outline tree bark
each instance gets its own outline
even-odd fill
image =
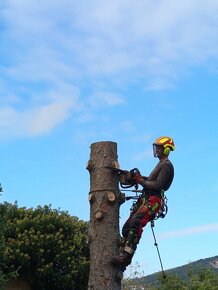
[[[89,194],[90,210],[90,226],[89,237],[90,259],[90,269],[88,289],[91,290],[121,290],[121,284],[122,274],[120,273],[118,268],[114,267],[111,263],[112,258],[118,255],[119,249],[119,208],[123,198],[122,194],[119,190],[119,184],[117,175],[112,172],[107,166],[118,167],[117,154],[117,144],[114,142],[97,142],[92,144],[91,147],[90,160],[88,161],[87,168],[90,173],[90,190]]]

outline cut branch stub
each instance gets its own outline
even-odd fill
[[[86,169],[90,172],[91,172],[94,166],[93,162],[91,161],[93,160],[89,160],[86,165]]]
[[[94,202],[95,198],[95,197],[94,193],[90,193],[89,196],[89,200],[90,204],[92,202]]]
[[[103,218],[104,214],[103,212],[99,210],[99,211],[96,212],[95,216],[97,220],[101,220]]]
[[[107,196],[109,203],[114,203],[116,198],[115,194],[113,193],[115,192],[109,191],[107,192]]]
[[[120,169],[120,165],[118,161],[113,161],[112,163],[112,167],[117,168],[115,169]]]

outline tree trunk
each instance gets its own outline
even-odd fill
[[[119,190],[119,184],[117,175],[112,172],[107,166],[118,167],[117,156],[117,144],[114,142],[96,142],[91,145],[91,152],[89,161],[87,167],[90,173],[90,191],[89,195],[90,209],[90,226],[89,237],[90,259],[90,269],[88,289],[91,290],[121,290],[121,284],[122,274],[120,273],[118,268],[114,267],[111,263],[112,258],[119,254],[119,208],[123,198],[122,194]]]

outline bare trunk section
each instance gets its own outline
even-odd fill
[[[110,170],[106,166],[115,166],[118,164],[117,159],[117,144],[114,142],[103,142],[97,142],[92,144],[91,147],[90,159],[87,166],[90,173],[90,191],[89,195],[90,207],[90,229],[89,236],[90,258],[91,259],[88,290],[121,290],[121,276],[118,269],[111,265],[111,259],[118,254],[119,248],[119,208],[122,201],[123,197],[119,189],[118,177]]]

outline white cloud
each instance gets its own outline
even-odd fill
[[[47,57],[44,68],[47,72],[47,61],[52,59],[58,66],[67,67],[84,76],[90,74],[98,76],[110,74],[110,78],[115,78],[117,73],[128,79],[127,72],[136,76],[144,78],[152,89],[171,86],[171,82],[180,77],[191,65],[202,65],[212,58],[217,58],[218,52],[217,26],[218,22],[217,17],[218,3],[214,1],[207,2],[203,1],[175,1],[169,0],[153,2],[149,1],[134,2],[130,1],[85,1],[80,2],[65,0],[61,6],[59,1],[47,1],[41,5],[36,0],[18,2],[14,1],[8,1],[9,5],[4,14],[8,27],[9,38],[19,44],[18,49],[13,50],[18,53],[18,57],[22,57],[22,61],[19,66],[31,66],[30,58],[34,65],[39,64],[39,73],[43,74],[43,64]],[[32,57],[34,49],[42,51],[39,59]],[[46,54],[43,59],[43,50]]]
[[[214,72],[217,65],[218,55],[218,20],[217,16],[218,6],[217,1],[179,1],[167,0],[154,2],[150,0],[141,1],[119,0],[84,0],[80,1],[62,0],[49,0],[42,2],[35,0],[6,0],[1,11],[2,16],[0,57],[1,95],[0,104],[2,113],[0,131],[13,128],[12,122],[16,122],[25,134],[39,134],[50,130],[65,120],[71,113],[73,108],[81,112],[81,119],[90,120],[98,108],[125,105],[124,91],[137,79],[137,85],[143,87],[154,90],[171,88],[191,67],[200,66],[206,66],[213,62]],[[66,86],[74,88],[73,96],[80,95],[80,102],[76,105],[66,101]],[[22,121],[28,120],[28,126],[21,125]],[[55,96],[51,96],[48,92],[55,92]]]
[[[79,56],[86,61],[86,65],[89,70],[102,73],[107,73],[109,66],[112,73],[134,70],[138,76],[144,77],[150,84],[150,88],[162,87],[165,88],[172,84],[168,80],[173,81],[182,75],[190,66],[197,65],[201,65],[211,58],[217,57],[217,48],[218,44],[217,33],[217,12],[218,4],[214,1],[208,3],[196,1],[179,1],[155,1],[142,1],[138,3],[130,1],[105,1],[98,5],[93,5],[93,1],[87,1],[87,9],[80,9],[81,17],[76,19],[78,27],[86,35],[81,40],[80,44],[87,48],[84,52],[81,48]]]
[[[69,115],[69,113],[71,105],[65,102],[58,102],[37,108],[31,110],[26,112],[23,117],[26,122],[26,132],[33,136],[38,135],[49,132],[55,127],[66,119]]]
[[[7,136],[36,136],[48,133],[58,125],[68,118],[72,112],[76,112],[79,107],[79,99],[78,101],[79,92],[72,86],[59,82],[53,91],[49,91],[45,94],[39,94],[33,93],[31,97],[29,95],[25,98],[16,96],[17,103],[13,101],[8,101],[8,105],[3,104],[0,108],[0,133],[3,137]]]
[[[71,105],[65,102],[55,102],[44,106],[31,108],[24,111],[18,111],[11,107],[2,107],[0,110],[0,129],[1,135],[6,136],[11,136],[9,135],[18,136],[34,136],[41,135],[50,131],[56,126],[63,121],[68,117]]]
[[[216,224],[212,224],[202,225],[190,228],[173,231],[166,232],[159,235],[159,238],[164,239],[174,238],[177,237],[181,237],[189,235],[193,235],[201,233],[212,232],[218,231],[218,223],[214,223]]]

